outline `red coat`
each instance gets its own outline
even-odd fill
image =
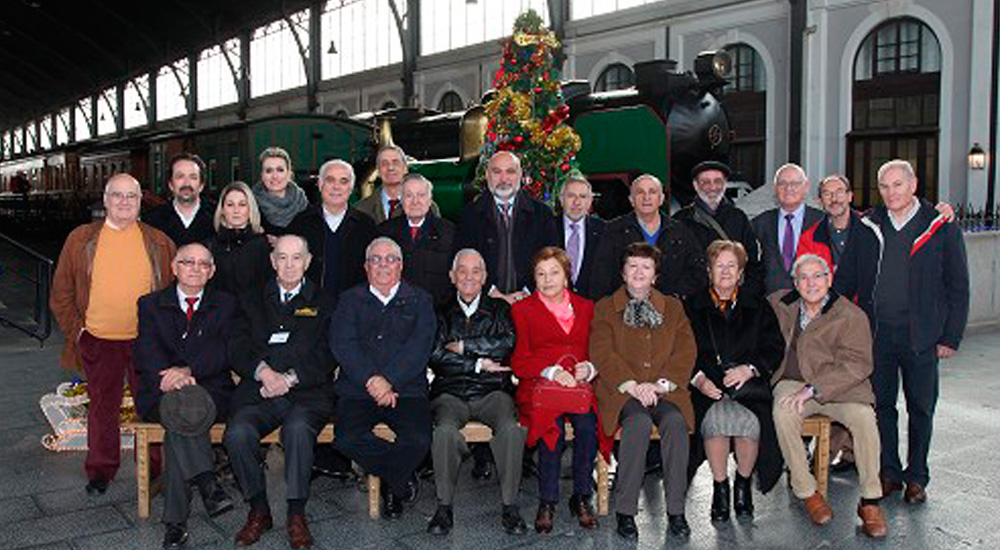
[[[516,345],[511,361],[512,368],[519,381],[515,398],[521,424],[528,428],[527,442],[530,447],[542,438],[550,448],[554,448],[559,434],[555,414],[541,414],[532,405],[532,390],[536,383],[542,379],[541,373],[545,368],[560,363],[566,366],[568,357],[575,357],[576,362],[589,361],[589,347],[590,327],[594,309],[593,302],[570,292],[570,298],[575,314],[574,324],[569,334],[565,333],[554,316],[535,293],[513,305],[511,312],[517,335]],[[593,402],[593,410],[596,411],[596,395]]]

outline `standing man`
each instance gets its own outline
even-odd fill
[[[590,214],[593,201],[593,190],[589,181],[581,175],[571,177],[565,182],[560,194],[560,201],[562,212],[557,221],[558,241],[570,257],[572,270],[571,288],[578,294],[592,300],[597,298],[593,291],[593,273],[597,258],[598,247],[605,229],[605,222],[597,216]]]
[[[425,290],[432,296],[436,307],[443,305],[453,297],[453,290],[448,279],[448,272],[455,236],[455,227],[451,222],[432,213],[430,207],[433,201],[433,184],[420,174],[407,174],[402,185],[402,200],[404,215],[392,218],[379,225],[379,234],[389,237],[399,244],[403,252],[403,279]]]
[[[171,262],[176,249],[168,236],[138,220],[141,190],[138,180],[127,174],[115,174],[107,181],[104,194],[105,220],[83,225],[73,230],[65,241],[53,279],[50,306],[64,336],[64,347],[60,361],[61,367],[84,371],[90,401],[87,420],[88,432],[88,448],[85,464],[88,481],[86,488],[89,495],[103,494],[120,466],[120,411],[123,393],[123,381],[126,376],[133,391],[138,387],[138,378],[132,366],[132,347],[138,332],[137,301],[139,297],[167,286],[172,281]]]
[[[152,210],[145,215],[145,221],[168,235],[178,247],[194,242],[204,242],[215,234],[213,220],[216,205],[208,200],[202,200],[201,195],[204,185],[205,163],[198,155],[190,153],[181,153],[171,158],[168,176],[168,185],[172,195],[172,201]]]
[[[356,203],[355,208],[366,214],[378,224],[392,218],[398,217],[404,214],[402,202],[402,183],[408,172],[405,152],[400,146],[392,144],[383,146],[379,149],[376,158],[376,167],[381,184],[375,188],[372,194]],[[431,200],[430,209],[436,217],[441,215],[436,204]]]
[[[927,202],[916,198],[917,178],[909,161],[892,160],[878,168],[878,185],[884,206],[875,207],[861,222],[871,229],[857,245],[848,249],[837,272],[836,285],[847,296],[854,297],[868,315],[874,336],[876,408],[882,447],[881,469],[883,493],[888,496],[905,488],[904,499],[911,504],[925,502],[929,473],[927,462],[938,390],[938,361],[954,356],[961,342],[968,316],[970,292],[967,259],[961,229]],[[899,390],[900,373],[907,407],[908,425],[907,465],[904,471],[899,455],[897,399]]]
[[[790,272],[794,262],[799,239],[803,231],[809,228],[822,219],[823,212],[804,203],[810,187],[809,181],[803,169],[795,164],[789,163],[782,166],[776,171],[773,182],[779,206],[762,213],[752,220],[752,225],[761,247],[761,260],[764,264],[765,288],[766,293],[770,294],[777,290],[792,288],[793,284]]]
[[[401,280],[403,265],[402,251],[396,243],[387,237],[379,237],[370,243],[366,252],[367,284],[360,284],[343,293],[333,317],[330,330],[330,345],[340,366],[337,382],[338,397],[335,447],[361,465],[365,471],[381,477],[385,482],[382,495],[384,516],[390,520],[401,516],[408,482],[429,451],[431,439],[431,419],[427,390],[427,362],[433,348],[436,324],[431,296],[421,289]],[[384,421],[396,435],[394,442],[385,441],[372,433],[373,426]]]
[[[652,174],[642,174],[631,182],[629,200],[634,210],[614,220],[607,225],[597,257],[601,259],[594,277],[594,293],[596,298],[612,294],[622,283],[620,261],[629,244],[644,241],[660,250],[662,254],[662,261],[655,282],[656,288],[665,294],[681,298],[689,297],[707,285],[705,250],[699,248],[698,241],[687,226],[671,218],[661,210],[666,197],[662,183]]]
[[[286,530],[292,548],[309,548],[314,542],[304,514],[309,494],[314,452],[317,436],[332,416],[334,407],[333,362],[326,339],[331,311],[332,298],[305,276],[311,257],[306,241],[302,237],[287,234],[277,239],[270,257],[277,277],[263,287],[249,291],[240,297],[240,311],[233,331],[232,366],[241,379],[233,398],[224,441],[237,480],[250,509],[246,522],[234,538],[238,547],[253,545],[273,524],[268,498],[260,439],[280,427],[285,459],[287,514]]]
[[[207,516],[214,517],[233,509],[233,503],[219,483],[214,470],[214,455],[209,432],[212,422],[225,421],[233,386],[227,352],[237,302],[231,295],[205,288],[215,269],[213,258],[206,246],[196,243],[180,247],[171,265],[177,284],[141,297],[138,303],[138,334],[133,355],[135,368],[141,380],[135,399],[137,411],[143,420],[165,424],[163,452],[166,456],[164,479],[164,549],[184,546],[188,537],[186,524],[190,513],[191,484],[198,488]],[[168,395],[177,403],[199,398],[191,395],[193,387],[197,387],[202,399],[209,398],[215,413],[190,433],[191,425],[175,431],[161,416],[161,401]]]
[[[705,251],[712,242],[719,239],[740,242],[746,251],[748,259],[744,272],[745,280],[740,286],[740,292],[762,297],[764,292],[764,267],[761,261],[759,243],[750,222],[745,213],[734,205],[725,195],[726,185],[731,172],[729,165],[716,161],[703,161],[692,169],[692,183],[697,196],[691,204],[680,209],[673,217],[685,224],[696,238],[700,250]]]
[[[490,443],[494,455],[499,458],[499,471],[502,505],[501,525],[508,534],[524,534],[527,527],[519,512],[517,502],[526,432],[517,421],[510,367],[503,365],[513,351],[515,340],[509,305],[505,301],[485,296],[482,291],[487,275],[485,261],[475,249],[462,249],[455,256],[450,276],[457,294],[438,316],[438,333],[429,364],[435,375],[431,390],[431,408],[434,420],[432,447],[438,507],[427,528],[429,533],[440,535],[449,533],[453,525],[453,500],[463,455],[469,452],[460,430],[470,421],[481,421],[492,429],[493,436]]]
[[[486,260],[488,274],[486,284],[489,296],[503,299],[511,303],[526,296],[528,288],[532,286],[531,259],[536,252],[546,246],[559,244],[553,215],[550,208],[521,190],[522,169],[519,158],[511,151],[499,151],[490,158],[486,172],[488,193],[483,193],[473,202],[464,208],[459,226],[457,248],[475,248]]]

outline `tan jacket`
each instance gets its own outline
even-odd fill
[[[630,380],[653,383],[664,377],[678,387],[667,395],[667,400],[677,406],[685,417],[689,431],[694,427],[694,415],[687,383],[697,354],[695,339],[681,302],[673,297],[666,296],[653,289],[649,301],[663,315],[664,321],[657,329],[627,327],[622,318],[629,299],[624,285],[612,295],[604,298],[597,303],[591,328],[590,357],[598,371],[595,388],[602,425],[607,436],[613,435],[618,428],[620,411],[630,396],[619,391],[619,385]]]
[[[100,221],[79,226],[70,233],[63,246],[54,275],[49,305],[62,331],[64,338],[64,346],[59,366],[80,371],[82,367],[77,350],[77,341],[85,320],[85,314],[88,307],[94,256],[98,237],[104,222]],[[176,250],[173,242],[162,232],[141,222],[137,222],[141,231],[152,269],[153,283],[150,292],[163,288],[172,282],[173,278],[170,264]]]
[[[836,294],[831,289],[831,298],[819,316],[811,322],[799,336],[798,351],[798,362],[804,380],[815,387],[817,400],[822,403],[833,402],[852,402],[875,404],[870,378],[873,371],[872,340],[868,319],[864,312],[849,300]],[[783,378],[787,358],[787,351],[795,326],[799,322],[800,302],[798,293],[793,290],[780,290],[768,297],[776,314],[786,343],[786,357],[772,376],[772,386]]]

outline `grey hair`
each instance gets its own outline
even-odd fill
[[[453,259],[451,270],[453,272],[457,270],[459,260],[462,256],[473,255],[478,257],[483,270],[485,273],[487,269],[485,260],[480,252],[473,248],[464,248],[457,251]]]
[[[309,249],[308,241],[302,236],[294,234],[284,234],[286,235],[279,236],[275,242],[274,247],[271,253],[272,258],[275,254],[277,249],[278,243],[285,239],[295,239],[299,241],[301,246],[302,251],[307,255],[311,257],[311,253]]]
[[[367,259],[371,254],[375,247],[382,244],[386,244],[390,245],[396,255],[401,259],[403,256],[401,248],[395,240],[385,236],[378,237],[371,241],[365,250],[365,258]]]
[[[432,182],[427,178],[421,174],[417,173],[408,173],[402,180],[401,187],[406,185],[409,181],[420,181],[426,184],[429,193],[433,194],[434,187]]]
[[[647,179],[652,181],[658,185],[662,191],[663,189],[663,185],[660,179],[654,175],[649,173],[645,173],[636,177],[629,185],[630,190],[637,182],[643,179]]]
[[[901,159],[893,159],[882,164],[879,168],[877,174],[877,181],[882,182],[885,174],[891,170],[897,169],[902,171],[905,177],[908,181],[912,181],[916,176],[912,165],[909,161]]]
[[[407,156],[403,148],[398,145],[394,144],[388,144],[380,147],[376,154],[376,165],[378,160],[384,152],[389,151],[393,151],[397,153],[400,157],[401,160],[405,165],[406,163]]]
[[[591,183],[584,177],[579,175],[571,176],[564,182],[560,191],[560,195],[561,199],[565,194],[566,187],[571,183],[580,183],[586,185],[589,191],[593,194],[593,187]]]
[[[792,269],[792,273],[797,280],[798,276],[798,272],[801,266],[810,263],[818,264],[822,267],[824,274],[830,274],[830,269],[826,260],[821,256],[814,254],[804,254],[795,259]]]
[[[803,168],[799,165],[795,163],[786,163],[782,165],[775,171],[773,179],[773,184],[777,185],[778,179],[778,175],[782,172],[789,169],[793,169],[799,172],[802,178],[803,182],[808,182],[808,177],[805,172]]]
[[[141,185],[135,177],[130,174],[126,172],[120,172],[114,174],[110,176],[106,182],[104,189],[105,195],[108,191],[111,181],[117,178],[126,178],[132,180],[135,184],[137,189],[141,194]]]
[[[821,196],[823,188],[826,183],[830,181],[839,181],[845,185],[847,193],[852,191],[851,184],[849,180],[846,176],[841,174],[836,173],[828,175],[822,179],[817,187],[817,195]]]
[[[322,180],[326,172],[333,167],[341,167],[347,170],[349,174],[352,187],[354,186],[356,177],[353,167],[351,164],[341,159],[331,159],[322,164],[318,172],[320,183],[322,183]]]
[[[209,248],[203,244],[198,242],[193,242],[188,244],[180,246],[176,251],[174,257],[174,261],[177,261],[181,256],[182,252],[190,248],[198,247],[204,250],[208,255],[209,259],[214,263],[214,256]]]

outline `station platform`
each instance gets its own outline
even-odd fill
[[[755,492],[756,516],[752,523],[730,522],[713,526],[708,517],[713,484],[705,464],[689,490],[686,513],[693,532],[688,542],[667,537],[660,478],[648,475],[640,502],[638,543],[628,543],[614,533],[614,516],[602,517],[598,530],[583,532],[568,512],[569,481],[565,482],[553,534],[541,536],[532,531],[521,537],[506,536],[500,525],[499,487],[496,481],[481,483],[472,481],[465,464],[455,505],[455,529],[448,537],[433,537],[424,531],[435,506],[433,483],[423,480],[419,500],[407,509],[400,521],[368,519],[367,496],[354,486],[326,478],[316,479],[308,509],[317,549],[437,550],[441,549],[510,550],[575,550],[679,548],[704,549],[802,549],[817,548],[1000,549],[1000,381],[1000,327],[970,330],[957,357],[941,365],[941,391],[930,463],[932,480],[925,505],[910,506],[897,496],[882,503],[890,526],[886,541],[873,541],[862,535],[854,512],[859,495],[855,473],[832,473],[829,498],[835,515],[830,525],[815,528],[783,479],[767,496]],[[134,467],[129,453],[117,478],[103,497],[88,497],[84,490],[83,453],[46,451],[39,442],[50,429],[37,403],[40,397],[71,376],[57,367],[61,339],[57,333],[40,348],[36,341],[0,327],[0,542],[1,549],[89,550],[152,549],[162,546],[162,498],[154,498],[151,520],[137,519]],[[238,502],[236,510],[210,521],[196,500],[189,523],[189,548],[234,548],[232,538],[246,517],[247,505]],[[268,484],[276,525],[253,549],[287,549],[281,453],[275,449],[269,457]],[[523,481],[520,502],[523,516],[531,525],[536,508],[537,484],[534,478]]]

